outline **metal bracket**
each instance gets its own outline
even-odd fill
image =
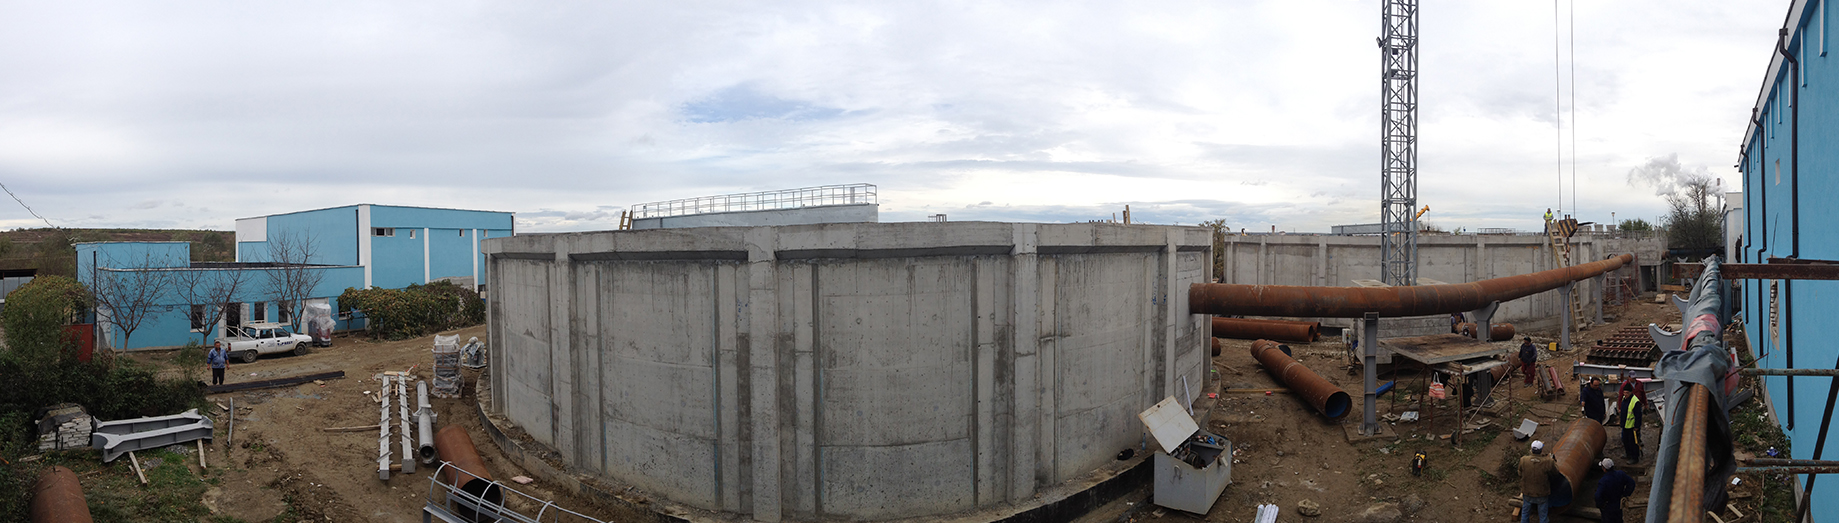
[[[1648,329],[1650,337],[1662,351],[1676,350],[1680,350],[1683,345],[1682,332],[1669,332],[1655,324],[1650,323]]]
[[[1500,301],[1494,301],[1481,308],[1465,313],[1466,318],[1477,326],[1474,334],[1474,338],[1481,341],[1488,341],[1485,337],[1489,336],[1492,328],[1492,317],[1498,309]]]

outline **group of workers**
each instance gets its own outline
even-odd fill
[[[1520,523],[1527,523],[1534,509],[1539,510],[1539,523],[1549,523],[1550,476],[1557,474],[1554,459],[1545,453],[1543,441],[1534,440],[1531,445],[1531,453],[1521,458],[1519,465],[1522,483],[1522,509]],[[1646,392],[1643,384],[1628,373],[1624,373],[1617,392],[1616,411],[1621,416],[1613,421],[1621,428],[1621,440],[1626,464],[1640,463],[1641,458],[1639,432],[1641,428],[1643,408],[1646,402]],[[1618,523],[1622,521],[1621,502],[1635,491],[1635,482],[1628,474],[1616,469],[1614,459],[1605,457],[1597,465],[1605,472],[1598,482],[1594,497],[1603,523]],[[1599,379],[1591,376],[1580,385],[1579,397],[1585,417],[1600,423],[1606,423],[1608,405]],[[1521,360],[1527,367],[1527,349],[1533,347],[1528,338],[1522,347]]]

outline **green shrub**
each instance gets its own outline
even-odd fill
[[[438,332],[481,324],[485,318],[484,306],[476,292],[447,282],[436,282],[425,285],[412,285],[403,289],[346,289],[339,298],[341,305],[348,306],[362,313],[366,319],[366,328],[372,337],[393,340],[412,338]]]
[[[39,276],[8,295],[6,306],[0,313],[0,321],[4,321],[6,342],[9,352],[31,359],[54,358],[68,346],[65,342],[65,327],[79,320],[88,306],[88,292],[82,284],[71,278],[60,276]]]

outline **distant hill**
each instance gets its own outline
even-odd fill
[[[235,261],[235,246],[234,231],[139,229],[62,229],[40,228],[0,231],[0,269],[36,268],[39,274],[74,276],[76,263],[74,244],[85,242],[126,241],[190,241],[192,261]]]

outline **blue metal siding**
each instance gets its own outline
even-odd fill
[[[1743,164],[1745,261],[1756,263],[1771,257],[1797,256],[1807,259],[1839,259],[1839,206],[1833,205],[1834,195],[1839,195],[1839,179],[1834,176],[1839,160],[1839,68],[1819,51],[1821,29],[1815,15],[1826,16],[1825,9],[1806,9],[1790,48],[1800,63],[1804,87],[1787,63],[1765,88],[1766,97],[1756,119],[1762,127],[1750,136]],[[1769,281],[1745,281],[1741,297],[1746,336],[1762,367],[1839,368],[1839,347],[1821,329],[1824,318],[1839,317],[1839,281],[1780,281],[1780,340],[1771,337]],[[1828,379],[1795,378],[1791,392],[1788,377],[1765,378],[1775,412],[1790,437],[1793,458],[1812,459],[1828,397]],[[1839,517],[1839,479],[1827,478],[1816,482],[1810,511],[1816,521]],[[1829,433],[1821,459],[1839,458],[1839,430]],[[1798,173],[1792,153],[1796,112],[1790,105],[1799,88]],[[1795,227],[1794,193],[1799,192],[1799,231]],[[1803,54],[1801,35],[1807,35],[1813,47]],[[1798,234],[1799,252],[1794,251]]]
[[[447,277],[472,276],[473,266],[472,250],[475,233],[469,229],[429,229],[429,250],[430,276],[437,279]]]
[[[430,227],[507,230],[512,228],[512,214],[506,212],[383,206],[372,206],[371,219],[373,227]]]
[[[374,287],[385,288],[399,288],[414,284],[424,283],[423,242],[419,228],[396,228],[394,237],[380,236],[372,236],[371,266],[372,270],[371,282]],[[410,230],[416,231],[414,239],[410,237]]]
[[[303,235],[312,241],[314,249],[308,263],[334,265],[358,265],[358,210],[356,206],[342,207],[301,212],[267,217],[267,236],[272,239],[285,235]],[[269,261],[266,244],[258,242],[243,242],[238,248],[248,245],[253,248],[241,250],[244,254],[258,256],[241,258],[245,261]]]

